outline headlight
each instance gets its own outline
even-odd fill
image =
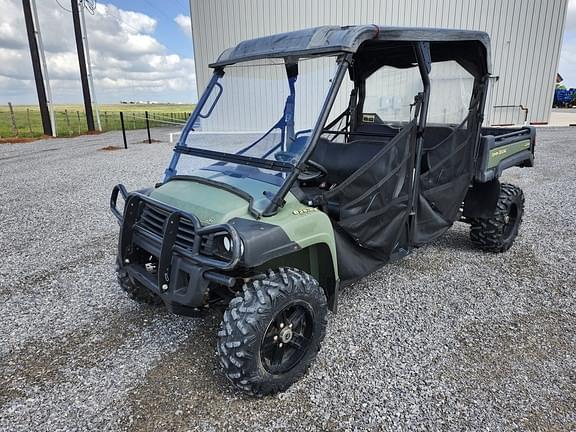
[[[219,234],[214,236],[212,241],[211,246],[207,252],[210,254],[218,256],[222,258],[227,259],[231,257],[231,254],[234,247],[234,243],[232,239],[226,234]],[[242,241],[240,239],[240,254],[242,255],[244,251],[244,246]]]
[[[228,236],[224,236],[223,240],[223,244],[224,248],[227,252],[230,252],[232,248],[232,241]]]

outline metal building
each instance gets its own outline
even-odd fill
[[[216,59],[220,52],[242,40],[266,35],[322,25],[377,24],[381,25],[456,28],[482,30],[488,32],[492,41],[492,82],[487,105],[486,120],[493,125],[532,123],[547,123],[550,113],[568,0],[274,0],[190,0],[197,83],[199,95],[205,87],[211,74],[208,64]]]

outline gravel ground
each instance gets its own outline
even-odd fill
[[[520,236],[511,251],[500,255],[485,254],[471,247],[466,226],[457,225],[441,239],[342,291],[338,315],[331,314],[328,334],[318,358],[307,375],[283,394],[258,400],[232,390],[217,368],[214,339],[220,318],[216,312],[202,319],[187,319],[133,304],[116,286],[113,266],[118,228],[107,207],[111,186],[122,180],[130,190],[157,182],[170,155],[170,144],[131,144],[128,151],[98,151],[106,145],[122,145],[119,133],[0,146],[0,313],[0,429],[13,431],[48,430],[417,430],[576,430],[576,274],[575,224],[571,221],[576,202],[576,129],[539,129],[536,168],[508,170],[504,179],[525,189],[527,210]],[[131,142],[145,138],[132,131]]]

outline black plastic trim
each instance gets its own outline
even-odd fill
[[[117,208],[117,200],[119,193],[121,194],[123,199],[126,201],[128,194],[127,190],[122,184],[118,184],[113,188],[110,199],[110,207],[111,211],[116,218],[119,224],[121,224],[123,219],[123,215]]]
[[[498,179],[494,179],[485,183],[474,182],[468,191],[463,203],[463,216],[466,218],[489,218],[493,213],[496,207],[500,193],[500,183]]]
[[[183,146],[176,146],[173,150],[177,153],[201,157],[214,160],[223,161],[262,168],[282,172],[290,172],[294,170],[295,166],[286,162],[263,159],[235,154],[203,149],[185,147]]]
[[[275,258],[287,255],[302,249],[296,242],[292,241],[286,233],[280,226],[259,221],[256,221],[243,218],[233,218],[228,223],[238,231],[244,245],[244,253],[242,257],[242,264],[247,267],[256,267]]]

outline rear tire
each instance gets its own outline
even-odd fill
[[[510,184],[502,183],[499,198],[493,214],[490,218],[478,218],[472,219],[470,235],[472,242],[477,246],[483,250],[496,253],[504,252],[510,248],[517,237],[524,210],[524,194],[520,188]]]
[[[317,354],[326,331],[327,317],[327,303],[325,293],[316,280],[304,272],[291,268],[281,268],[277,270],[270,270],[262,278],[250,281],[244,285],[243,293],[230,302],[222,321],[217,344],[220,363],[226,376],[234,386],[252,395],[261,396],[283,391],[303,376]]]
[[[122,269],[118,264],[117,266],[117,276],[118,282],[122,290],[133,300],[139,303],[154,306],[161,306],[163,303],[162,299],[156,294],[150,291],[143,286],[132,281],[129,277],[126,271]]]

